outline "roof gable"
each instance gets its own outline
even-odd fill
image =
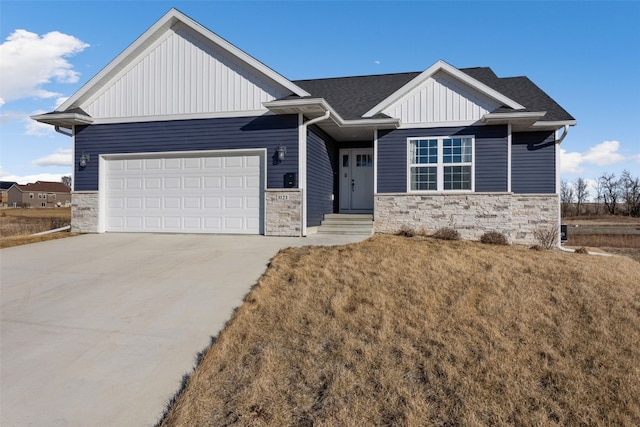
[[[292,94],[306,97],[308,93],[282,76],[175,9],[172,9],[55,111],[60,112],[75,108],[83,108],[91,117],[104,118],[150,116],[265,110],[261,103]]]
[[[480,107],[488,108],[492,105],[498,106],[504,105],[510,108],[519,110],[525,108],[517,102],[467,74],[459,70],[443,61],[439,61],[410,81],[365,113],[363,117],[371,117],[381,113],[391,114],[397,114],[398,108],[409,108],[410,103],[416,103],[416,96],[421,97],[420,92],[425,91],[422,96],[428,95],[431,85],[433,96],[437,96],[433,90],[444,91],[462,98],[470,97],[471,103]],[[438,87],[434,89],[435,83]],[[421,103],[427,101],[417,101]],[[419,112],[418,116],[423,115]]]

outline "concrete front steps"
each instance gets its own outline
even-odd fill
[[[318,234],[358,235],[373,235],[373,215],[369,214],[325,214],[324,219],[318,229]]]

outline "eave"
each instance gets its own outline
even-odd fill
[[[75,125],[88,125],[93,123],[94,119],[91,117],[86,115],[75,113],[58,113],[55,112],[30,116],[30,118],[39,122],[47,124],[71,129]]]
[[[352,119],[344,119],[322,98],[306,98],[302,99],[293,99],[270,101],[262,104],[275,114],[302,114],[309,119],[320,117],[328,111],[330,114],[329,119],[316,124],[336,140],[360,140],[373,138],[373,134],[376,129],[397,129],[400,125],[400,120],[392,118],[374,118]]]

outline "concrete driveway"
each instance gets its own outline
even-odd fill
[[[208,345],[212,336],[216,336],[242,299],[266,268],[267,263],[282,247],[315,244],[338,244],[361,240],[366,237],[312,236],[308,238],[274,238],[258,236],[169,235],[141,234],[102,234],[80,236],[1,250],[0,304],[0,425],[5,426],[147,426],[156,423],[169,400],[178,389],[183,375],[191,371],[197,353]]]

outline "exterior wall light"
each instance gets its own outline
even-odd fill
[[[90,160],[90,155],[83,152],[80,158],[79,165],[81,168],[85,168]]]
[[[283,161],[285,157],[287,151],[286,146],[282,145],[279,145],[277,150],[278,158],[279,161]]]

